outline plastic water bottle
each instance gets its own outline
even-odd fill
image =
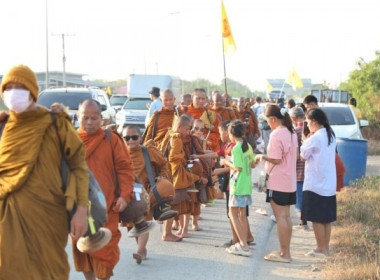
[[[260,171],[258,179],[258,191],[261,192],[263,191],[263,188],[265,184],[266,175],[264,171]]]

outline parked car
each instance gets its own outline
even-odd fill
[[[111,105],[115,110],[117,112],[121,109],[124,104],[128,99],[127,95],[123,95],[113,94],[110,98],[110,103]]]
[[[141,130],[145,130],[145,119],[148,112],[148,105],[152,102],[149,98],[145,98],[131,98],[126,101],[120,111],[116,115],[116,123],[120,132],[123,127],[130,124],[138,126]]]
[[[101,104],[102,108],[102,116],[104,125],[116,122],[115,121],[116,113],[112,107],[108,98],[107,93],[102,90],[98,88],[54,88],[50,89],[47,89],[41,92],[36,103],[42,105],[48,108],[55,102],[61,103],[68,108],[69,114],[73,121],[73,123],[76,128],[79,127],[78,120],[77,122],[78,108],[79,104],[84,100],[89,98],[97,100]]]
[[[363,139],[362,132],[361,134],[360,128],[370,125],[367,120],[357,120],[357,119],[353,110],[350,106],[346,104],[336,103],[318,103],[320,107],[326,114],[328,118],[330,124],[336,136],[337,137],[342,138],[359,139]]]

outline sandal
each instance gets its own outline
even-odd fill
[[[227,248],[226,247],[226,252],[235,255],[250,257],[251,256],[251,252],[249,250],[245,250],[241,247],[240,243],[237,243],[233,245]]]
[[[275,262],[290,263],[291,261],[290,259],[284,258],[277,252],[273,252],[269,254],[264,257],[265,260]]]

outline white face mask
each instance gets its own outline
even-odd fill
[[[30,105],[33,102],[30,98],[30,91],[22,89],[10,89],[12,90],[8,90],[4,91],[4,104],[11,110],[17,113],[21,113],[25,111]]]

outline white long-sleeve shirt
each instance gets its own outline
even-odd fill
[[[162,103],[160,99],[161,98],[156,98],[150,105],[145,121],[145,127],[147,127],[149,123],[149,121],[155,111],[157,111],[161,110],[163,106],[162,107]]]
[[[336,146],[335,137],[329,146],[328,144],[327,132],[325,128],[324,128],[318,130],[309,138],[305,141],[301,147],[301,157],[305,159],[305,175],[303,187],[303,191],[311,191],[322,196],[331,196],[336,194],[337,180],[336,176],[335,155]]]

